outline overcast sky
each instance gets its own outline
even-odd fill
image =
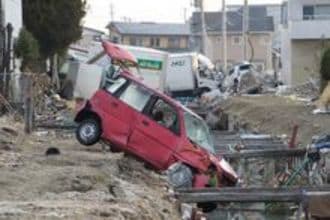
[[[85,26],[103,30],[104,28],[111,19],[111,3],[113,4],[114,20],[123,20],[124,17],[131,19],[133,21],[142,21],[165,22],[184,22],[184,12],[186,7],[188,15],[192,12],[191,4],[192,0],[88,0],[88,11],[85,20]],[[205,0],[206,10],[214,11],[221,9],[221,0]],[[249,3],[254,4],[279,3],[283,0],[249,0]],[[227,0],[227,4],[243,4],[243,0]]]

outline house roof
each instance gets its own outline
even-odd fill
[[[267,11],[266,7],[256,6],[258,7],[249,7],[249,17],[250,15],[249,24],[249,31],[256,32],[274,32],[274,26],[273,17],[267,15]],[[243,10],[242,9],[235,11],[227,11],[227,32],[241,32],[243,28]],[[222,31],[222,12],[205,12],[205,18],[207,29],[207,31]],[[195,12],[192,17],[192,32],[195,33],[201,32],[201,17],[199,12]]]
[[[112,22],[106,27],[109,28],[114,27],[118,32],[122,34],[139,35],[190,35],[190,28],[188,24],[180,23],[143,23],[129,22],[131,23],[125,22]]]
[[[103,35],[106,33],[102,31],[94,28],[84,26],[83,29],[84,30],[94,32],[98,34]]]

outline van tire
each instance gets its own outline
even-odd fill
[[[96,144],[100,139],[102,132],[101,126],[99,121],[95,118],[86,118],[88,119],[84,119],[79,125],[76,131],[76,137],[79,143],[86,146],[90,146]]]
[[[193,176],[194,175],[192,169],[188,166],[182,163],[178,162],[173,164],[167,169],[166,173],[167,175],[167,179],[170,185],[176,190],[182,188],[192,188]]]

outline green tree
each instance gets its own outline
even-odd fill
[[[321,61],[321,66],[320,70],[321,78],[321,87],[320,92],[322,93],[328,82],[329,80],[330,82],[330,49],[327,49],[323,54]]]
[[[85,15],[86,0],[23,0],[23,19],[26,27],[34,36],[38,40],[40,47],[40,52],[44,58],[50,58],[56,54],[64,53],[70,44],[80,39],[82,32],[81,20]]]
[[[35,70],[35,68],[38,62],[40,57],[39,54],[39,46],[37,41],[29,31],[28,31],[24,28],[22,28],[20,32],[19,37],[15,45],[15,53],[17,57],[22,59],[21,69],[22,71],[31,70]]]
[[[70,44],[80,39],[82,32],[81,20],[85,15],[86,0],[23,0],[23,20],[26,27],[33,35],[39,43],[41,56],[42,55],[43,60],[50,59],[50,69],[52,76],[52,81],[56,89],[60,89],[60,85],[58,73],[58,55],[63,55]]]

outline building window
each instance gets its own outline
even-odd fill
[[[241,45],[242,43],[242,37],[240,36],[236,36],[232,37],[232,44],[235,45]]]
[[[129,40],[129,44],[135,46],[137,45],[137,38],[135,37],[130,37]]]
[[[119,41],[119,37],[117,36],[113,36],[112,38],[112,42],[115,43],[121,43]]]
[[[160,38],[156,37],[154,37],[150,39],[150,43],[151,47],[159,48],[160,46]]]
[[[324,20],[329,19],[330,21],[330,4],[326,4],[328,5],[307,5],[303,6],[303,20]]]
[[[143,38],[139,37],[137,41],[137,45],[139,46],[143,46]]]
[[[180,37],[170,37],[168,40],[168,48],[180,48]]]
[[[314,13],[314,6],[303,6],[303,19],[305,20],[309,20],[313,19]]]

